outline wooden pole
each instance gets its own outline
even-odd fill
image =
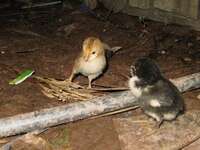
[[[65,123],[76,121],[82,119],[89,118],[89,117],[117,110],[136,105],[137,100],[128,90],[123,92],[117,92],[93,99],[87,101],[83,101],[55,107],[41,110],[33,112],[14,116],[0,119],[0,137],[5,137],[18,134],[29,132],[38,129],[42,129],[53,126]],[[200,87],[200,73],[190,75],[186,76],[173,80],[173,82],[178,88],[182,92],[184,92],[191,89]]]

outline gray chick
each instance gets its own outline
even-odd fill
[[[137,59],[136,63],[131,66],[131,76],[132,76],[129,81],[129,87],[134,96],[136,96],[138,99],[139,106],[141,107],[145,114],[153,118],[157,121],[156,126],[160,128],[160,126],[164,120],[166,120],[170,121],[176,119],[177,115],[182,112],[184,111],[184,102],[179,91],[178,90],[171,82],[162,75],[160,70],[156,63],[152,60],[148,58],[144,57]]]

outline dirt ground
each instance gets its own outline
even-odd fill
[[[155,60],[159,65],[164,75],[169,78],[174,78],[198,72],[200,71],[200,32],[193,31],[187,27],[183,27],[175,25],[168,25],[161,23],[145,20],[145,25],[136,17],[126,15],[121,13],[113,14],[106,20],[102,20],[87,12],[83,12],[78,9],[68,10],[58,9],[27,11],[24,15],[20,14],[14,15],[1,16],[0,31],[0,93],[0,116],[1,118],[51,107],[66,104],[67,102],[63,103],[55,99],[50,99],[43,95],[40,87],[35,80],[29,79],[15,87],[8,84],[10,80],[16,77],[16,73],[25,69],[31,69],[35,70],[35,74],[44,77],[50,77],[63,80],[69,77],[75,57],[77,56],[81,49],[81,45],[84,39],[89,36],[96,36],[100,38],[105,42],[112,46],[121,46],[124,48],[112,58],[109,63],[109,67],[105,74],[93,83],[100,85],[117,87],[126,86],[129,74],[129,67],[136,58],[143,56],[148,56]],[[91,120],[85,120],[65,125],[54,127],[39,135],[44,139],[56,150],[72,149],[73,150],[120,150],[120,146],[117,134],[113,126],[112,118],[127,115],[125,114],[118,115]],[[187,110],[192,109],[200,109],[200,101],[197,97],[200,92],[200,90],[194,90],[183,94],[185,101]],[[87,79],[79,75],[75,81],[81,84],[87,84]],[[103,17],[107,14],[107,10],[97,10],[96,13]],[[14,149],[23,149],[18,144]],[[132,111],[127,113],[130,115],[136,113]],[[73,26],[70,32],[69,25]]]

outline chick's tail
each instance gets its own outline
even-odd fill
[[[103,42],[106,55],[106,58],[109,59],[116,53],[123,48],[119,46],[112,47],[111,48],[108,44],[104,43]]]

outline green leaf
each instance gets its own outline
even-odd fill
[[[16,85],[22,82],[32,75],[34,72],[33,70],[26,70],[22,72],[21,72],[16,78],[8,83],[11,85]]]

